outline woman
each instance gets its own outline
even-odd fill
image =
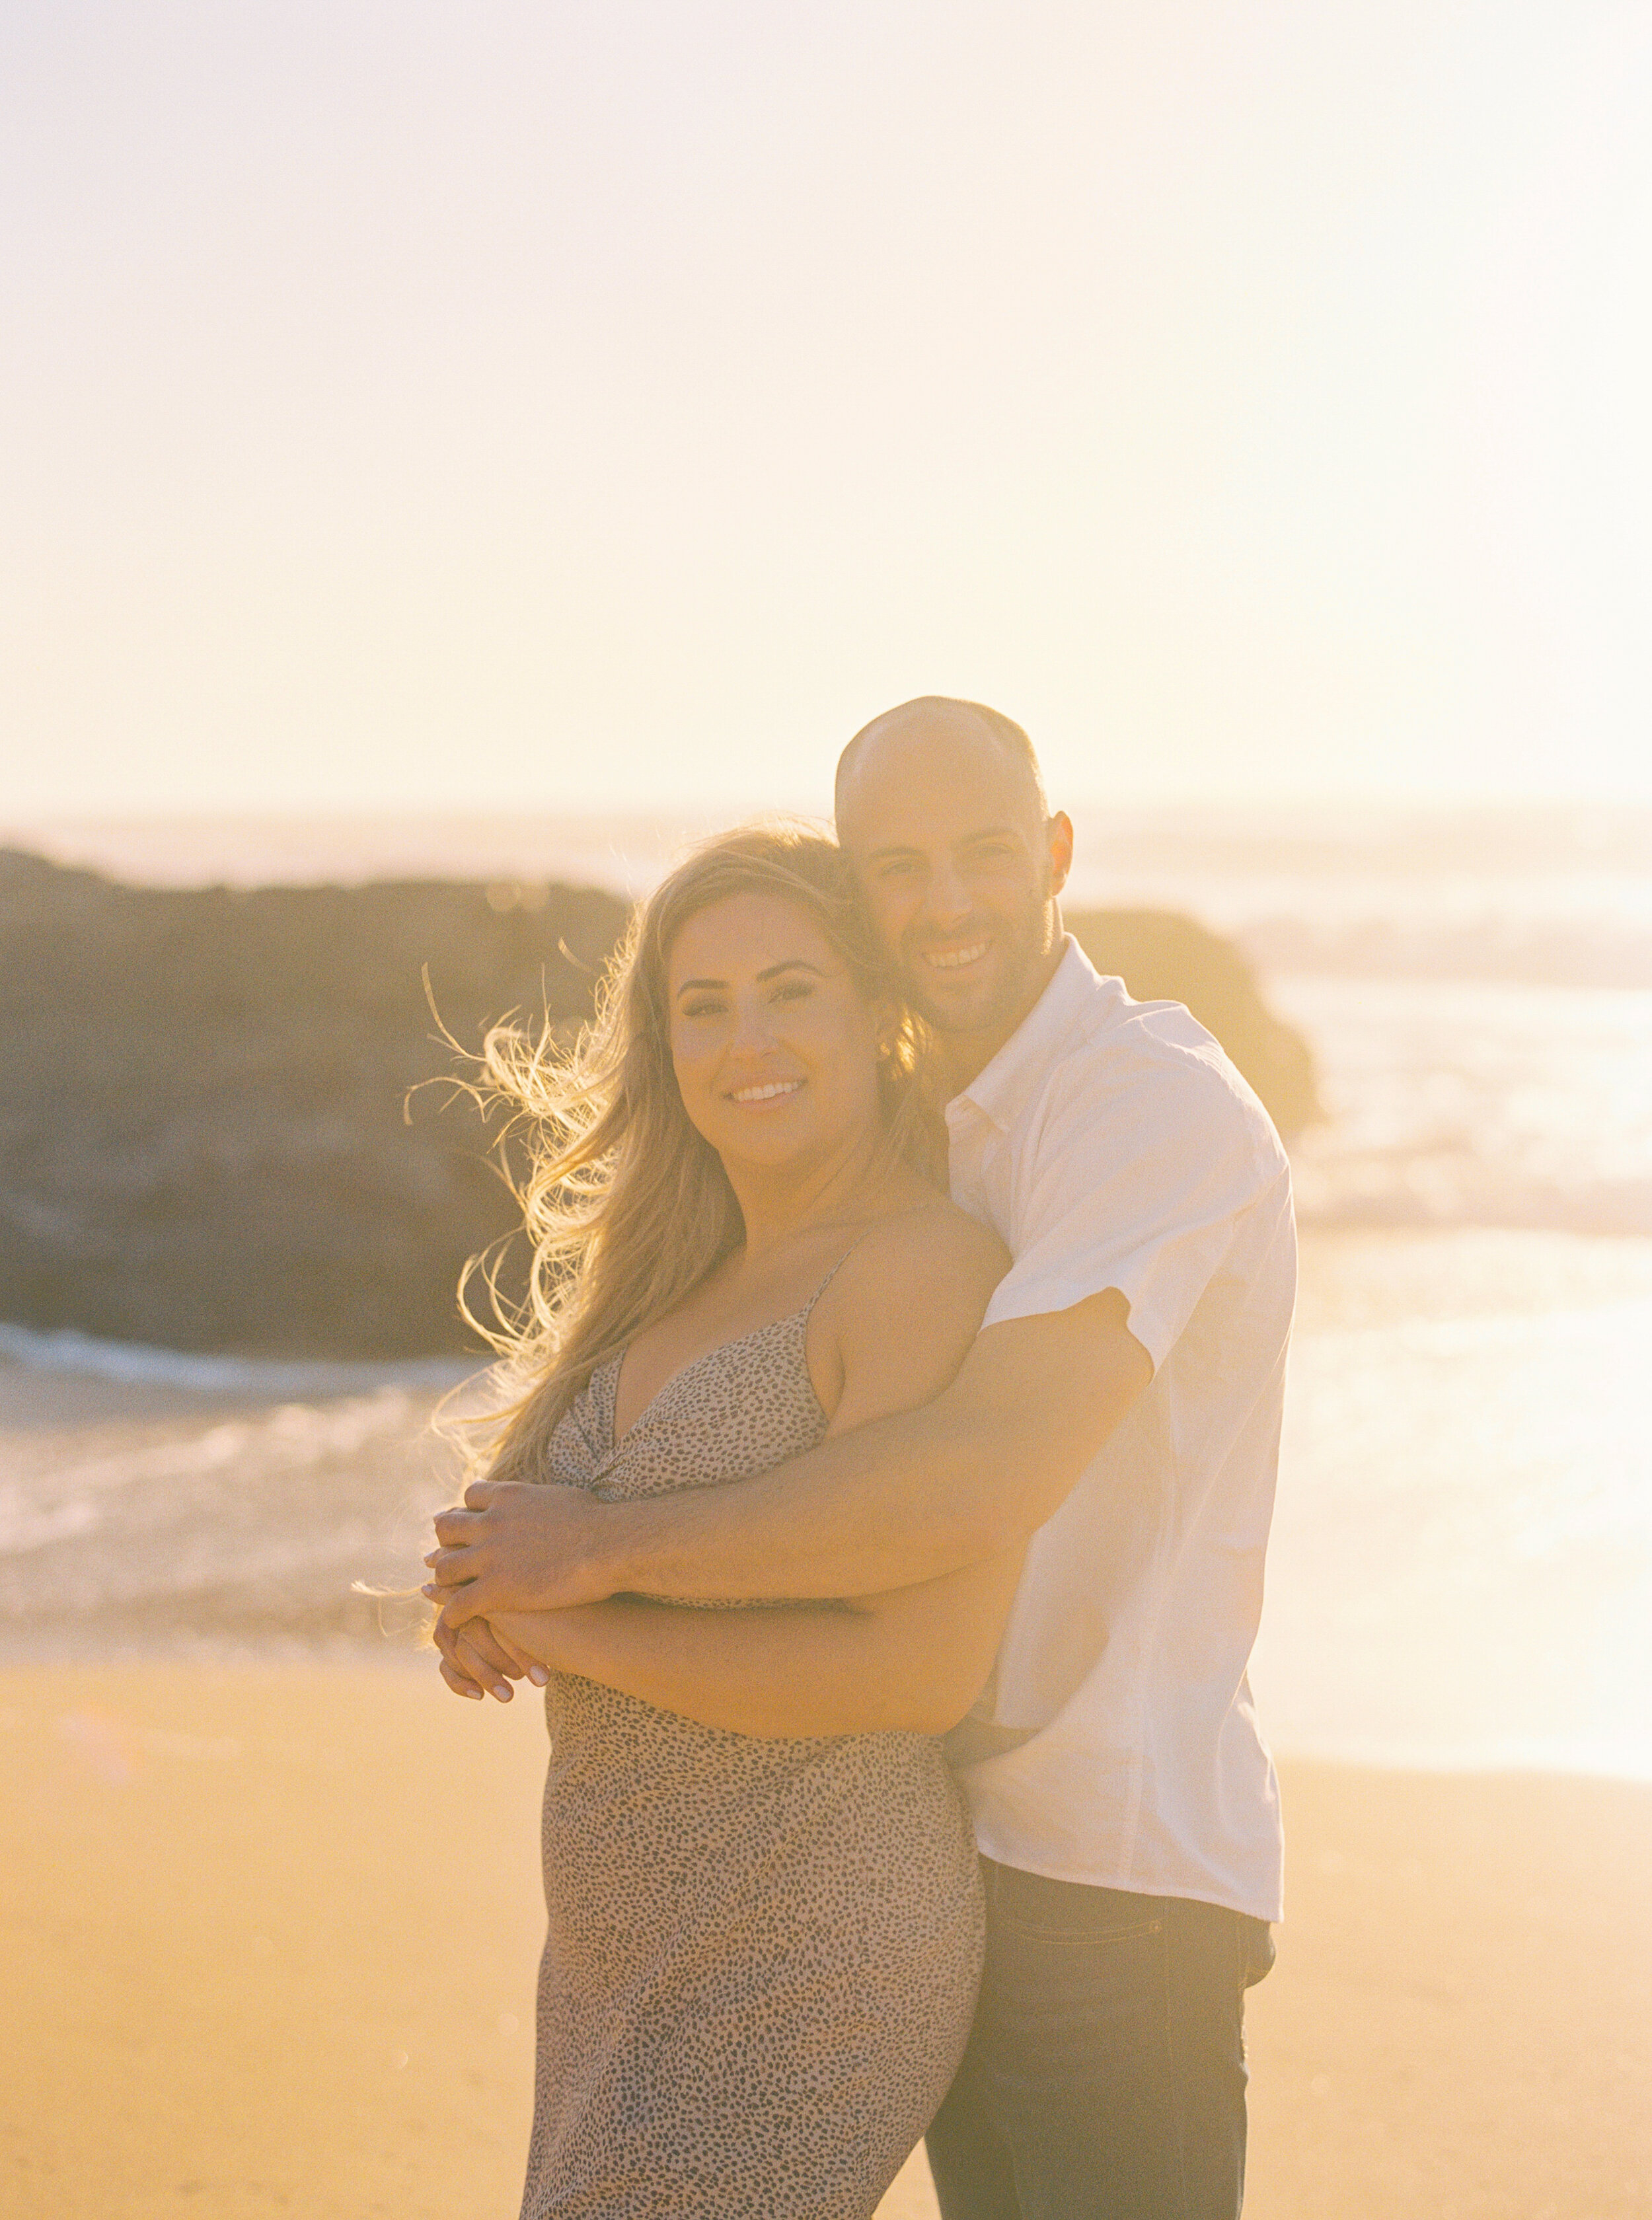
[[[897,1595],[815,1606],[684,1607],[637,1599],[492,1622],[492,1637],[546,1687],[552,1753],[543,1817],[549,1931],[539,1984],[537,2096],[523,2215],[626,2220],[670,2214],[727,2220],[866,2220],[946,2090],[968,2031],[980,1962],[981,1911],[970,1827],[934,1738],[964,1712],[987,1677],[1018,1567],[1001,1561]],[[994,1238],[949,1205],[928,1177],[911,1028],[892,1002],[835,847],[807,832],[754,829],[711,843],[666,881],[645,907],[592,1033],[570,1062],[507,1033],[489,1045],[500,1089],[553,1135],[524,1195],[536,1250],[532,1324],[514,1345],[524,1394],[506,1417],[490,1470],[628,1496],[739,1478],[943,1388],[963,1358],[1006,1259]],[[467,1629],[446,1670],[489,1675]]]

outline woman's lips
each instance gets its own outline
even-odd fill
[[[800,1091],[804,1082],[797,1079],[758,1083],[729,1092],[727,1099],[743,1106],[764,1103],[785,1098]]]

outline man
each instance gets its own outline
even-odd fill
[[[454,1629],[493,1610],[555,1607],[630,1590],[665,1596],[825,1597],[898,1588],[1032,1538],[991,1686],[952,1740],[983,1857],[988,1907],[988,1959],[969,2049],[927,2140],[945,2220],[1231,2220],[1241,2205],[1245,2138],[1243,1989],[1270,1964],[1281,1855],[1275,1780],[1251,1711],[1245,1668],[1259,1614],[1295,1271],[1288,1168],[1268,1117],[1211,1038],[1178,1005],[1136,1005],[1063,934],[1057,902],[1071,862],[1071,824],[1048,810],[1032,746],[1019,726],[978,704],[929,697],[890,711],[855,736],[838,766],[838,825],[873,918],[946,1057],[952,1194],[999,1231],[1014,1258],[955,1384],[926,1408],[874,1424],[750,1481],[611,1506],[575,1491],[483,1483],[440,1521],[433,1567],[451,1668]]]

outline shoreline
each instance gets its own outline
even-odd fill
[[[0,1629],[0,1675],[65,1671],[93,1674],[152,1670],[210,1674],[303,1672],[422,1681],[434,1654],[410,1636],[377,1638],[360,1632],[211,1631],[137,1628],[128,1633],[104,1627],[85,1634],[61,1626],[45,1635]],[[1597,1785],[1652,1790],[1652,1772],[1632,1762],[1581,1762],[1572,1752],[1547,1755],[1462,1749],[1443,1752],[1352,1743],[1340,1748],[1285,1741],[1263,1734],[1280,1773],[1341,1772],[1400,1780],[1573,1783],[1586,1790]],[[532,1693],[525,1681],[518,1687],[516,1702],[529,1699]],[[405,1599],[408,1608],[424,1609],[421,1598]]]
[[[1652,1234],[1636,1227],[1486,1221],[1468,1217],[1407,1220],[1374,1212],[1366,1218],[1302,1209],[1297,1222],[1304,1268],[1294,1333],[1300,1338],[1393,1324],[1402,1306],[1406,1318],[1499,1317],[1580,1311],[1652,1293]],[[0,1382],[28,1383],[42,1401],[56,1388],[65,1395],[105,1400],[111,1413],[126,1411],[131,1396],[175,1399],[179,1408],[297,1398],[327,1400],[397,1388],[437,1395],[481,1380],[497,1359],[485,1348],[419,1356],[262,1355],[234,1349],[197,1350],[92,1335],[73,1327],[44,1328],[0,1317]],[[1462,1283],[1442,1284],[1437,1273],[1398,1279],[1411,1259],[1432,1254],[1467,1265],[1472,1295]]]
[[[190,1662],[150,1657],[0,1666],[1,1827],[13,1885],[0,1916],[21,1992],[33,1999],[26,2055],[0,2101],[8,2210],[42,2220],[77,2210],[252,2219],[283,2204],[327,2220],[380,2210],[415,2216],[514,2210],[531,2087],[533,1986],[540,1936],[537,1817],[544,1745],[539,1705],[463,1706],[421,1674],[416,1656]],[[1423,2220],[1504,2212],[1563,2220],[1627,2220],[1652,2201],[1652,1918],[1643,1880],[1652,1857],[1652,1785],[1549,1775],[1392,1772],[1283,1758],[1288,1899],[1276,1971],[1251,1994],[1252,2144],[1248,2220]],[[932,2205],[918,2161],[885,2202],[882,2220],[928,2220]]]

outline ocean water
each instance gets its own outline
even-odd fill
[[[1077,901],[1173,903],[1239,937],[1271,1001],[1314,1045],[1329,1118],[1294,1145],[1305,1260],[1264,1624],[1253,1675],[1264,1723],[1279,1748],[1404,1765],[1547,1767],[1652,1777],[1652,814],[1578,812],[1400,819],[1322,813],[1287,826],[1167,813],[1081,814]],[[376,1639],[382,1611],[349,1584],[411,1585],[427,1513],[452,1491],[455,1453],[429,1435],[428,1415],[452,1374],[415,1368],[259,1368],[0,1331],[0,1633],[9,1643]],[[34,845],[140,878],[256,880],[452,873],[521,886],[559,876],[639,889],[703,822],[662,818],[33,828]]]
[[[1302,1310],[1293,1345],[1268,1595],[1252,1681],[1269,1737],[1282,1749],[1405,1765],[1538,1767],[1652,1777],[1652,1241],[1499,1228],[1321,1231],[1305,1231]]]
[[[424,1607],[396,1595],[427,1577],[419,1565],[431,1514],[454,1497],[460,1460],[455,1444],[432,1425],[444,1400],[434,1382],[362,1381],[340,1393],[332,1368],[318,1367],[306,1381],[276,1366],[265,1393],[254,1377],[231,1389],[171,1385],[159,1352],[143,1379],[37,1369],[26,1360],[0,1363],[0,1649],[22,1656],[128,1648],[198,1650],[393,1641],[410,1635]],[[357,1592],[356,1582],[392,1592],[383,1603]]]

